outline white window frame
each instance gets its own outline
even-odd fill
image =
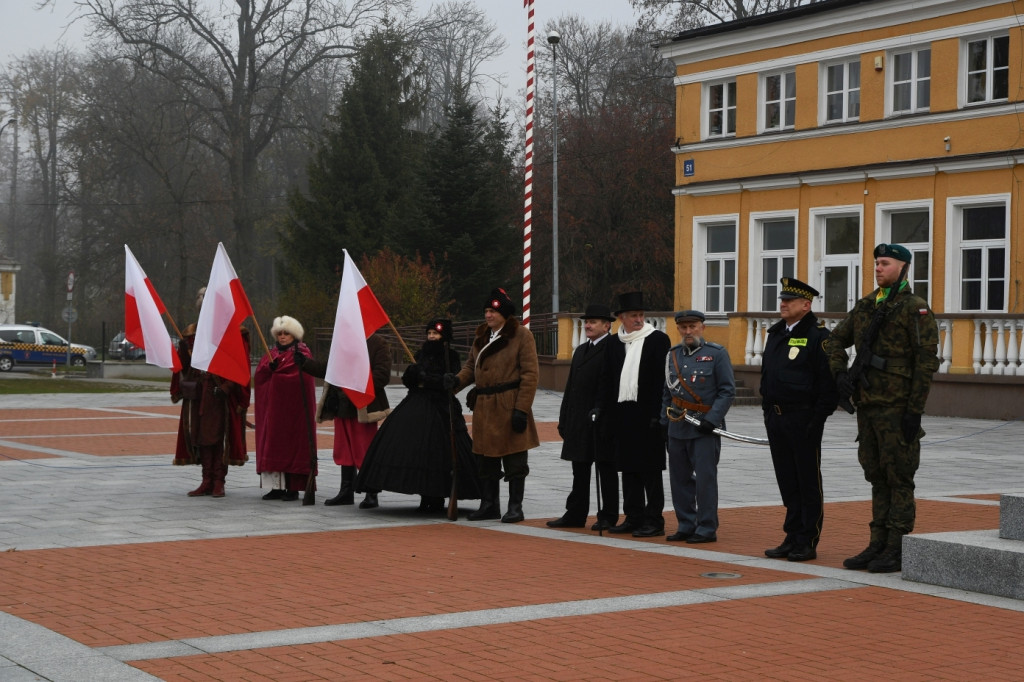
[[[864,244],[864,225],[863,204],[847,205],[823,206],[810,208],[808,212],[807,232],[808,238],[808,270],[809,284],[822,293],[812,310],[824,310],[824,269],[825,265],[824,244],[821,235],[824,229],[826,219],[834,217],[857,216],[859,224],[858,244]],[[863,259],[859,252],[860,263],[855,284],[856,289],[863,295],[864,280]],[[852,300],[856,301],[860,296],[854,296]]]
[[[735,101],[729,102],[729,87],[730,83],[737,92],[734,96],[738,98],[738,88],[735,78],[722,80],[705,83],[703,88],[702,123],[702,139],[715,139],[735,137],[736,133],[735,127],[736,125],[737,109]],[[712,111],[720,111],[717,109],[711,110],[711,89],[718,86],[722,86],[722,100],[723,106],[721,110],[723,118],[723,132],[712,134],[710,120]],[[733,129],[729,132],[728,127],[730,110],[733,115]]]
[[[796,72],[794,68],[785,70],[766,73],[762,74],[759,80],[758,113],[758,128],[760,132],[772,132],[795,129],[796,99],[795,88]],[[767,80],[776,76],[780,79],[779,100],[767,100]],[[780,111],[780,124],[773,127],[768,127],[767,107],[771,103],[778,104]],[[793,102],[793,120],[786,120],[786,106],[788,102]],[[790,98],[786,96],[787,85],[791,79],[794,85],[794,95]]]
[[[1007,311],[1006,306],[1009,301],[1011,273],[1010,269],[1011,197],[1009,193],[998,194],[948,197],[946,203],[946,247],[945,270],[947,274],[944,301],[946,311],[974,314],[998,313]],[[1002,240],[972,240],[966,245],[984,248],[999,247],[1004,249],[1004,270],[1006,280],[1003,295],[1004,307],[1000,310],[963,310],[960,283],[962,278],[961,267],[961,257],[965,242],[962,238],[962,217],[964,208],[994,206],[1003,205],[1005,212],[1004,222],[1005,234]]]
[[[860,55],[854,55],[843,59],[824,62],[820,65],[819,80],[820,87],[819,120],[822,125],[838,124],[859,121],[861,100],[860,96],[863,82],[863,73]],[[830,67],[843,66],[843,90],[834,92],[841,92],[843,96],[843,117],[835,119],[828,119],[828,98],[831,93],[828,90],[828,71]],[[850,64],[857,64],[859,70],[858,86],[852,89],[849,84]],[[850,95],[854,90],[857,94],[858,107],[856,116],[849,116]]]
[[[724,318],[727,312],[736,312],[739,306],[739,261],[738,257],[739,245],[739,213],[728,214],[695,216],[692,223],[692,249],[691,300],[690,304],[692,308],[702,310],[709,317],[715,316]],[[707,238],[707,227],[721,225],[731,223],[736,231],[736,251],[730,254],[724,253],[714,253],[714,260],[725,260],[731,258],[735,263],[736,280],[733,310],[712,311],[706,309],[707,297],[706,293],[707,263],[710,257],[706,250]]]
[[[800,225],[799,218],[799,210],[750,213],[749,217],[748,242],[748,267],[747,310],[759,312],[777,312],[777,306],[771,310],[762,310],[763,262],[765,255],[763,248],[763,223],[768,222],[786,220],[792,220],[794,225],[794,245],[792,251],[792,256],[794,260],[794,276],[799,270],[800,261],[799,246]],[[780,254],[783,252],[773,251],[772,254]]]
[[[920,77],[918,71],[921,52],[929,52],[929,61],[930,65],[931,44],[902,49],[891,50],[887,55],[887,64],[891,67],[886,70],[886,88],[887,116],[899,116],[929,111],[931,95],[931,66],[927,77]],[[910,55],[911,61],[911,75],[909,81],[901,81],[897,83],[895,79],[896,75],[895,58],[901,55]],[[911,105],[909,109],[896,111],[895,106],[896,98],[895,94],[896,86],[904,83],[909,83],[911,96]],[[929,105],[921,107],[918,101],[918,92],[919,86],[923,81],[928,81],[929,93]]]
[[[934,202],[930,199],[925,200],[912,200],[896,202],[881,202],[876,204],[875,221],[875,243],[892,243],[891,222],[891,216],[896,213],[915,211],[927,211],[929,215],[928,237],[926,242],[899,243],[909,249],[915,259],[918,253],[928,253],[928,271],[927,275],[928,289],[927,301],[931,304],[933,294],[935,290],[933,241],[934,237]]]
[[[995,102],[1008,102],[1008,97],[995,98],[992,96],[993,78],[995,68],[992,62],[994,52],[993,45],[993,39],[1008,39],[1008,34],[1004,33],[975,36],[962,39],[960,43],[960,65],[958,83],[958,95],[961,107],[979,106]],[[968,86],[969,74],[969,44],[981,41],[986,41],[986,93],[984,99],[972,102],[968,102],[969,90]],[[999,67],[999,70],[1006,70],[1009,78],[1010,44],[1007,48],[1007,65]],[[1008,93],[1011,86],[1008,81]]]

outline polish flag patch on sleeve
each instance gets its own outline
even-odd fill
[[[928,309],[926,308],[920,308],[918,312],[919,312],[919,315],[923,316],[928,314]]]

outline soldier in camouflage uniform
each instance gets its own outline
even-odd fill
[[[826,345],[831,370],[836,378],[841,404],[851,402],[857,406],[858,436],[858,459],[872,488],[872,519],[870,525],[870,545],[859,554],[844,561],[844,567],[882,573],[900,571],[902,564],[902,536],[913,531],[915,517],[914,478],[920,459],[921,420],[933,376],[939,365],[937,354],[938,330],[934,316],[926,301],[912,292],[906,279],[911,260],[909,249],[897,244],[879,244],[874,251],[877,289],[857,302],[847,317],[833,331]],[[881,317],[874,341],[864,348],[864,337],[876,313]],[[846,348],[856,346],[858,357],[851,369]]]

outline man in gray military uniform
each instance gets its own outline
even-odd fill
[[[725,428],[725,416],[735,397],[734,373],[727,350],[723,346],[703,339],[705,316],[701,311],[687,310],[676,314],[675,321],[683,342],[672,347],[666,358],[666,382],[663,393],[661,424],[666,426],[672,499],[678,523],[677,531],[667,537],[668,541],[683,541],[694,544],[717,541],[718,509],[717,466],[720,458],[721,437],[713,433],[715,428]],[[701,425],[695,426],[682,419],[685,411],[699,418]]]

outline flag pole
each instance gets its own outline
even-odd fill
[[[164,314],[166,315],[175,332],[179,339],[183,339],[183,336],[170,313],[169,310],[165,310]]]
[[[254,312],[251,316],[254,322],[254,325],[264,347],[266,355],[269,355],[270,351],[266,340],[262,332],[261,327],[258,322],[256,318]]]
[[[416,363],[415,358],[399,332],[389,318],[388,323],[391,328],[395,334],[399,341],[409,358],[412,363]]]

